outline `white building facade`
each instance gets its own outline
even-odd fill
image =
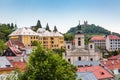
[[[106,38],[106,49],[109,51],[115,51],[120,50],[120,37],[119,37],[115,35],[108,35]]]

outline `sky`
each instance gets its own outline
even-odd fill
[[[48,22],[49,25],[51,30],[53,30],[53,29],[56,24],[58,31],[59,31],[63,33],[67,32],[70,28],[78,25],[78,21],[80,20],[80,23],[83,24],[84,20],[87,20],[89,24],[95,24],[101,26],[102,26],[106,29],[111,30],[109,31],[120,33],[120,4],[120,0],[0,0],[0,23],[16,23],[19,28],[22,27],[29,27],[37,24],[37,20],[40,20],[43,27],[45,27]]]

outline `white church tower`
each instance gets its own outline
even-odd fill
[[[84,35],[81,29],[80,20],[79,23],[77,27],[77,30],[75,34],[75,48],[77,48],[84,49],[85,48],[84,39]]]

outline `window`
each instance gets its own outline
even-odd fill
[[[78,61],[81,61],[81,57],[78,57]]]
[[[52,44],[55,42],[51,41]]]
[[[78,46],[81,46],[81,41],[78,41]]]
[[[120,74],[120,69],[118,71]]]
[[[93,61],[93,58],[90,58],[90,61]]]
[[[80,38],[77,39],[80,40]]]
[[[94,46],[90,45],[90,49],[91,48]]]
[[[70,49],[70,46],[68,44],[68,49]]]
[[[71,62],[70,58],[69,57],[68,61]]]
[[[53,37],[51,37],[51,40],[53,40]]]
[[[81,46],[81,40],[82,39],[78,38],[78,46]]]

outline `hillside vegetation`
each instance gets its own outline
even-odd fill
[[[110,33],[112,32],[108,30],[103,28],[104,27],[98,26],[97,26],[94,24],[89,24],[87,25],[81,25],[83,33],[85,34],[85,36],[89,37],[93,35],[107,35],[112,34]],[[67,38],[66,37],[70,36],[70,39],[68,40],[71,40],[71,37],[72,35],[73,37],[77,29],[77,25],[76,27],[73,27],[68,30],[66,34],[64,34],[65,36],[65,39],[69,39]],[[120,34],[113,32],[112,33],[113,34],[119,36],[120,36]],[[69,35],[71,34],[71,36]]]
[[[8,39],[8,35],[13,32],[13,31],[17,29],[17,25],[15,23],[15,26],[12,22],[11,24],[0,24],[0,40],[7,41]]]

